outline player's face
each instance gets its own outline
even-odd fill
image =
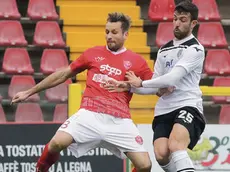
[[[193,29],[197,23],[197,21],[195,20],[191,21],[191,17],[190,13],[186,13],[182,12],[183,13],[179,13],[176,11],[175,10],[173,24],[174,28],[173,33],[174,31],[174,35],[178,40],[179,38],[179,40],[184,38],[191,34],[191,33]]]
[[[127,38],[128,32],[123,32],[121,26],[122,23],[120,22],[107,22],[105,31],[106,35],[105,35],[108,48],[112,51],[116,51],[120,50],[123,46],[125,41]]]

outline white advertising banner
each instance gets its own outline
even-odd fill
[[[230,172],[230,125],[207,125],[205,130],[200,140],[196,146],[192,151],[188,150],[188,152],[190,156],[194,163],[195,169],[198,171],[206,172],[211,171],[222,172],[226,171]],[[145,147],[148,151],[150,155],[152,162],[153,165],[152,172],[163,172],[163,171],[157,163],[154,156],[152,142],[153,134],[152,129],[152,125],[148,124],[139,124],[138,127],[142,136],[143,136],[144,144]]]

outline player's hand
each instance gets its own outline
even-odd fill
[[[175,89],[175,87],[169,87],[167,88],[159,88],[157,93],[155,94],[159,97],[160,97],[164,95],[168,95],[172,93]]]
[[[12,99],[11,104],[19,103],[20,102],[24,101],[30,96],[28,91],[21,91],[23,92],[18,92]]]
[[[109,91],[110,92],[125,92],[130,90],[130,86],[127,85],[125,88],[123,83],[122,86],[123,87],[119,87],[115,85],[107,83],[108,84],[104,84],[103,87],[105,89]]]
[[[113,78],[109,78],[107,81],[107,83],[116,86],[114,87],[124,88],[128,87],[128,84],[127,83],[123,81],[119,81]]]
[[[124,82],[125,81],[118,81],[112,78],[110,78],[103,84],[101,84],[102,87],[110,92],[122,92],[129,91],[130,87],[130,85],[129,84]]]
[[[127,74],[125,75],[128,80],[127,83],[131,84],[131,86],[138,88],[138,87],[142,87],[142,80],[138,77],[135,75],[133,71],[129,71],[125,73]]]

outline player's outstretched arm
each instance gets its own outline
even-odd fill
[[[200,46],[195,45],[197,46],[192,46],[188,48],[187,48],[186,52],[184,52],[183,56],[174,66],[170,72],[162,75],[162,73],[158,76],[160,77],[152,78],[153,79],[143,81],[139,79],[131,72],[130,71],[126,73],[126,77],[128,78],[130,85],[136,87],[155,88],[163,88],[167,87],[174,86],[184,77],[189,73],[197,68],[199,69],[203,64],[204,58],[205,56],[203,47],[199,45]],[[161,64],[159,63],[155,62],[157,63],[155,64]],[[163,66],[159,67],[161,69],[162,67]]]
[[[14,96],[11,103],[16,103],[21,102],[25,100],[29,97],[33,95],[34,94],[49,88],[54,87],[64,82],[73,75],[73,73],[70,67],[69,67],[62,69],[53,73],[44,79],[39,83],[30,89],[25,91],[19,92]]]
[[[139,88],[131,87],[127,82],[123,81],[118,81],[112,78],[111,77],[108,81],[103,84],[102,83],[102,87],[110,92],[124,92],[129,91],[136,94],[145,95],[155,94],[160,97],[165,94],[165,95],[169,95],[170,94],[174,91],[174,87],[164,88],[142,88],[144,87]]]
[[[130,91],[133,93],[143,95],[154,95],[154,94],[158,96],[159,97],[161,97],[163,95],[167,95],[171,94],[174,90],[174,87],[162,88],[147,88],[139,87],[141,88],[131,87]]]
[[[126,78],[128,78],[128,83],[132,85],[131,86],[139,88],[139,87],[152,88],[161,88],[174,87],[179,80],[184,77],[187,73],[186,69],[184,67],[180,66],[176,66],[168,73],[158,77],[148,80],[142,81],[139,77],[138,79],[132,71],[127,72],[126,74]]]

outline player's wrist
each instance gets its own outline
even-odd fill
[[[128,92],[131,92],[131,85],[129,84],[127,84],[127,88],[126,86]]]
[[[28,96],[33,96],[31,95],[35,94],[36,90],[32,88],[30,89],[25,91]]]
[[[140,85],[140,87],[143,87],[143,80],[141,80]]]

